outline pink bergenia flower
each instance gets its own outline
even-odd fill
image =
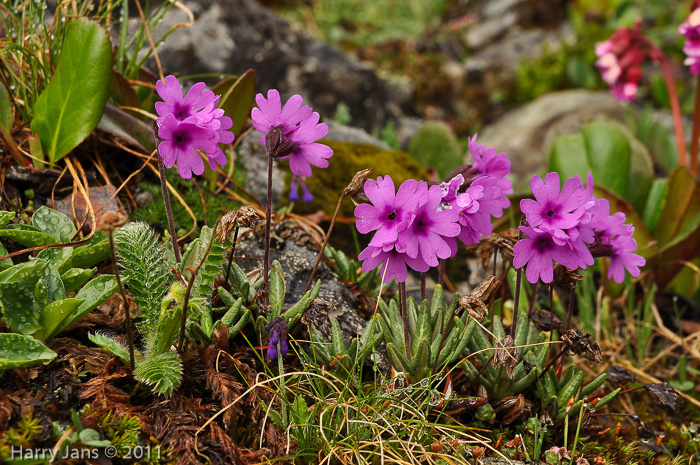
[[[600,69],[603,79],[610,87],[613,94],[617,100],[633,100],[637,93],[638,86],[643,74],[641,67],[644,61],[650,54],[650,44],[641,33],[641,22],[631,28],[621,28],[616,31],[611,38],[603,42],[596,44],[595,51],[598,58],[595,64]]]
[[[218,143],[229,144],[234,141],[234,135],[230,130],[233,124],[231,118],[225,116],[223,109],[215,109],[220,99],[212,91],[204,90],[205,84],[201,82],[195,84],[184,97],[181,85],[175,76],[169,75],[162,81],[158,81],[156,85],[157,90],[163,101],[155,103],[156,111],[159,116],[156,120],[158,131],[158,137],[163,141],[159,143],[159,153],[168,169],[177,163],[179,175],[187,180],[194,174],[201,175],[204,171],[204,165],[197,150],[201,150],[207,155],[209,164],[212,170],[216,171],[217,163],[224,166],[227,162],[227,158]]]
[[[591,195],[584,187],[579,177],[575,176],[567,180],[560,192],[560,179],[558,173],[550,172],[545,175],[544,181],[538,176],[534,176],[529,183],[536,200],[528,199],[522,200],[520,204],[521,210],[526,216],[529,226],[538,228],[551,233],[557,238],[566,240],[569,236],[565,230],[574,229],[581,223],[585,213],[594,206],[595,202],[591,199]],[[590,222],[590,213],[585,222]]]
[[[382,247],[388,244],[392,246],[397,241],[399,233],[407,228],[416,216],[414,212],[418,204],[419,198],[415,195],[418,185],[417,181],[410,179],[401,184],[397,194],[392,178],[388,176],[378,177],[376,181],[370,179],[365,182],[364,191],[372,204],[360,204],[355,209],[354,214],[357,218],[356,227],[360,233],[365,234],[373,231],[377,231],[369,245],[373,247]]]
[[[459,214],[455,209],[439,210],[439,206],[442,199],[442,192],[439,185],[434,185],[428,189],[425,182],[421,181],[415,195],[420,199],[412,221],[408,227],[399,234],[396,249],[402,251],[412,258],[419,257],[432,268],[438,265],[438,258],[442,259],[449,258],[452,254],[452,250],[446,239],[456,237],[460,231],[460,226],[456,223]]]
[[[695,8],[685,21],[681,25],[678,30],[680,34],[686,38],[683,50],[687,57],[684,61],[685,65],[690,67],[691,73],[695,76],[700,75],[700,8]]]
[[[274,158],[288,158],[290,163],[290,169],[294,175],[308,177],[312,175],[312,165],[321,168],[326,168],[329,164],[328,160],[333,154],[331,147],[316,142],[327,135],[328,127],[325,123],[319,123],[320,116],[307,105],[302,106],[303,100],[301,96],[297,95],[292,96],[282,108],[279,92],[272,88],[267,95],[267,100],[261,93],[256,96],[257,108],[253,109],[251,115],[255,129],[266,134],[260,140],[268,150],[268,154]],[[276,147],[268,146],[271,142],[267,139],[273,134]]]

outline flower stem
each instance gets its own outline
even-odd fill
[[[425,272],[421,272],[420,275],[420,294],[421,304],[426,298],[426,276]]]
[[[325,236],[324,241],[318,255],[310,276],[309,280],[303,293],[304,294],[308,291],[312,283],[314,277],[319,265],[325,249],[327,245],[340,209],[342,201],[344,200],[346,194],[344,190],[341,194],[339,199],[333,216],[328,230]]]
[[[230,290],[229,280],[230,272],[234,255],[237,239],[239,228],[237,225],[234,230],[234,235],[230,254],[224,281],[225,284],[228,288]]]
[[[516,284],[514,296],[514,301],[512,321],[510,332],[511,338],[515,339],[517,323],[518,321],[519,304],[521,288],[522,278],[522,268],[519,268],[516,273]]]
[[[169,227],[170,234],[175,257],[177,263],[181,263],[181,257],[177,240],[177,234],[174,223],[171,206],[170,197],[168,191],[164,164],[161,157],[158,155],[158,166],[162,191]]]
[[[124,305],[125,317],[125,324],[127,331],[127,336],[129,348],[130,367],[133,373],[135,367],[134,347],[131,321],[130,316],[130,305],[121,281],[117,263],[112,229],[109,229],[109,236],[111,257],[114,268],[114,271],[121,297]]]
[[[698,154],[700,147],[700,76],[698,76],[696,82],[694,110],[691,146],[691,159],[690,163],[691,171],[697,178],[698,174]]]
[[[656,57],[660,63],[669,95],[674,124],[675,133],[677,141],[679,156],[679,165],[683,166],[687,166],[686,146],[683,125],[683,121],[672,72],[665,56],[659,49]]]
[[[405,282],[399,282],[399,300],[400,310],[402,317],[404,325],[404,339],[407,359],[412,362],[412,357],[410,341],[409,329],[409,325],[407,313],[407,302],[406,293]]]
[[[272,185],[273,163],[273,157],[268,149],[268,180],[266,206],[265,241],[263,272],[264,304],[269,304],[269,297],[268,293],[269,289],[269,261],[270,251],[271,229],[272,203]]]

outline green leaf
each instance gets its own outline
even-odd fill
[[[48,265],[47,261],[40,259],[29,261],[15,265],[0,273],[0,282],[13,282],[22,281],[30,283],[35,286],[38,281],[42,277],[45,270]]]
[[[562,179],[562,183],[567,179],[576,175],[585,181],[588,171],[592,173],[596,185],[602,186],[627,199],[637,211],[642,211],[653,180],[653,164],[650,156],[641,143],[627,130],[613,122],[607,123],[596,122],[588,125],[582,132],[561,136],[555,142],[550,152],[549,163],[550,170],[557,171]]]
[[[105,302],[108,298],[116,292],[118,288],[116,278],[112,275],[100,275],[86,284],[74,297],[83,301],[76,310],[58,326],[52,334],[48,338],[52,337],[57,334],[71,324],[77,321],[101,304]]]
[[[135,147],[150,153],[156,148],[154,137],[154,133],[153,126],[142,121],[123,110],[115,106],[108,102],[105,108],[104,113],[97,127],[98,129],[110,134],[130,146]]]
[[[645,225],[650,232],[654,234],[662,211],[666,202],[668,181],[669,180],[666,178],[654,180],[643,213],[643,220]]]
[[[424,124],[414,135],[409,142],[408,151],[413,159],[419,162],[423,167],[436,169],[439,179],[445,179],[450,172],[463,163],[462,158],[462,149],[457,139],[452,130],[447,124],[437,121],[431,121]]]
[[[50,264],[45,270],[43,278],[37,283],[37,287],[40,286],[44,287],[48,301],[47,304],[55,301],[64,299],[66,294],[64,284],[58,271]]]
[[[228,78],[221,81],[211,88],[214,92],[221,95],[219,107],[225,111],[226,116],[232,117],[233,125],[231,130],[237,137],[244,126],[248,119],[253,105],[255,93],[255,70],[249,69],[237,79],[233,78]]]
[[[48,261],[59,273],[63,273],[71,267],[72,261],[73,247],[62,247],[60,248],[50,248],[42,250],[37,254],[37,258],[44,259]]]
[[[289,327],[293,327],[301,316],[312,300],[316,298],[320,292],[321,280],[319,279],[311,290],[307,291],[301,299],[284,313],[284,317]]]
[[[71,238],[77,231],[75,226],[68,216],[62,213],[44,206],[42,206],[33,213],[32,220],[32,224],[44,232],[53,236],[63,242],[69,242]]]
[[[164,307],[161,311],[156,329],[149,341],[149,348],[151,353],[158,354],[169,351],[172,345],[179,335],[181,330],[182,312],[183,307],[182,305],[174,307]]]
[[[40,315],[39,321],[42,328],[33,335],[39,340],[49,340],[60,332],[60,330],[68,326],[65,322],[70,319],[73,313],[75,313],[83,302],[82,299],[71,298],[52,302],[45,307]]]
[[[0,272],[1,272],[13,266],[14,264],[11,258],[8,258],[1,261],[0,262]],[[8,254],[8,252],[4,246],[0,242],[0,256],[3,256]]]
[[[179,355],[173,351],[167,351],[159,354],[148,354],[146,357],[136,364],[134,375],[137,380],[150,386],[154,393],[169,396],[180,383],[182,375],[182,368]]]
[[[93,268],[87,269],[72,268],[65,272],[61,277],[66,293],[71,292],[76,290],[84,284],[96,273],[97,269]]]
[[[280,314],[284,302],[285,294],[285,284],[284,279],[282,276],[282,268],[279,262],[276,260],[272,262],[272,266],[269,272],[269,303],[272,308],[272,317],[275,318]]]
[[[700,212],[700,184],[685,167],[678,167],[671,175],[668,182],[667,198],[663,209],[660,214],[655,236],[661,247],[680,240],[693,230],[692,225],[697,223]]]
[[[34,306],[34,285],[29,282],[23,281],[16,281],[14,282],[0,282],[0,308],[8,324],[13,331],[23,334],[30,334],[35,332],[41,328]]]
[[[37,247],[56,244],[62,242],[53,236],[42,231],[38,227],[22,224],[9,224],[0,229],[0,236],[9,238],[27,247]]]
[[[308,407],[302,395],[296,396],[296,398],[290,410],[290,412],[293,422],[296,424],[304,425],[308,423],[309,417]]]
[[[10,369],[45,364],[53,360],[57,355],[56,353],[45,346],[44,344],[30,336],[8,333],[0,333],[0,372]]]
[[[13,115],[12,111],[13,105],[12,99],[8,90],[4,83],[0,82],[0,133],[6,140],[11,138],[11,132],[13,125]]]
[[[87,244],[74,248],[72,262],[72,266],[78,268],[89,268],[104,260],[110,256],[110,249],[109,240],[107,236],[100,232],[97,232],[90,240]]]
[[[98,448],[99,447],[106,447],[111,445],[111,441],[105,440],[100,439],[100,435],[97,431],[93,429],[88,428],[80,431],[78,438],[79,437],[81,443],[86,446]]]
[[[15,216],[15,212],[1,211],[0,212],[0,227],[3,227],[9,223]]]
[[[84,140],[98,124],[104,111],[112,75],[112,47],[107,33],[98,23],[81,17],[73,20],[68,24],[63,42],[63,46],[55,73],[34,105],[34,118],[31,125],[32,130],[39,135],[45,152],[52,163],[59,160]]]

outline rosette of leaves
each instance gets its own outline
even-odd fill
[[[41,250],[34,259],[16,264],[9,258],[0,262],[0,315],[12,331],[19,334],[0,333],[0,371],[47,362],[54,358],[55,354],[40,342],[49,340],[107,300],[117,289],[116,278],[111,275],[102,275],[91,279],[98,269],[90,267],[105,258],[109,252],[108,241],[102,237],[93,237],[88,243],[77,247],[68,246]],[[76,229],[69,217],[47,207],[41,207],[34,212],[31,225],[9,223],[16,215],[12,212],[0,212],[0,236],[5,237],[28,247],[34,247],[70,243]],[[0,244],[0,256],[8,252]]]
[[[378,327],[377,320],[371,320],[364,329],[361,335],[352,339],[349,346],[345,342],[344,337],[337,320],[331,317],[331,328],[329,339],[313,325],[309,325],[309,329],[311,341],[311,352],[341,379],[347,380],[352,378],[358,385],[360,381],[359,376],[360,370],[368,356],[382,339],[382,333]]]
[[[449,306],[445,302],[442,287],[437,285],[433,294],[432,303],[426,299],[419,305],[410,297],[407,302],[408,324],[412,356],[410,360],[407,355],[404,334],[404,324],[396,300],[391,300],[388,306],[384,301],[379,301],[379,315],[377,321],[382,331],[390,361],[395,370],[404,373],[409,383],[413,384],[441,371],[444,366],[458,360],[476,328],[476,321],[468,321],[469,316],[466,311],[460,316],[454,315],[459,297],[456,293]]]
[[[324,254],[340,277],[348,283],[357,283],[357,287],[370,295],[377,295],[381,282],[380,267],[376,268],[367,272],[362,271],[361,263],[348,257],[345,253],[328,245],[324,250]]]

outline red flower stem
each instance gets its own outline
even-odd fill
[[[234,230],[234,235],[230,254],[226,272],[224,282],[225,286],[230,290],[231,288],[229,282],[229,278],[235,250],[238,234],[239,228],[237,225]]]
[[[421,272],[420,275],[420,292],[421,304],[426,298],[426,276],[425,272]]]
[[[181,263],[181,257],[177,240],[177,234],[174,223],[171,206],[170,197],[168,191],[164,164],[162,158],[158,155],[158,166],[161,185],[165,207],[168,220],[170,234],[176,263]]]
[[[266,206],[265,240],[264,261],[263,265],[264,295],[264,304],[269,304],[269,298],[268,293],[269,287],[269,261],[270,251],[271,229],[272,203],[272,185],[273,163],[273,157],[268,149],[268,180]]]
[[[697,177],[698,175],[698,154],[700,147],[700,76],[697,77],[696,83],[694,109],[693,126],[692,130],[691,149],[691,155],[690,168],[692,173]]]
[[[308,282],[304,291],[304,295],[309,290],[316,272],[320,263],[324,251],[329,241],[330,236],[333,230],[342,202],[346,195],[345,189],[341,194],[339,199],[333,216],[328,230],[325,236],[324,241],[320,250],[313,268]]]
[[[684,133],[682,116],[679,103],[672,72],[666,58],[660,50],[656,49],[657,53],[657,57],[662,69],[669,95],[674,125],[678,148],[679,158],[679,165],[683,166],[687,166],[686,146]]]
[[[406,355],[409,361],[412,362],[412,356],[410,343],[409,326],[407,311],[407,302],[406,293],[405,282],[399,282],[399,299],[400,311],[402,316],[404,327],[404,339],[406,351]]]

